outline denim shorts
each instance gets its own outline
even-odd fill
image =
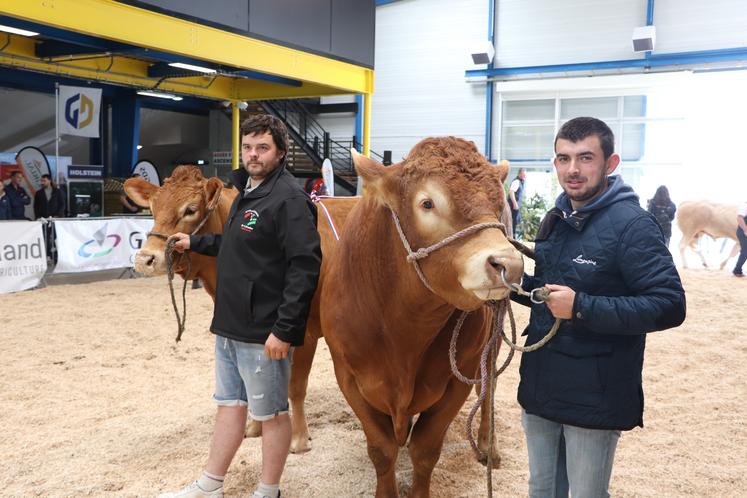
[[[258,421],[269,420],[280,414],[288,413],[288,388],[290,379],[292,347],[287,357],[281,360],[272,360],[264,354],[264,345],[245,343],[218,336],[216,336],[215,356],[216,378],[215,392],[213,398],[219,406],[247,406],[251,418]]]

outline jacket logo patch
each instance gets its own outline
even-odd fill
[[[588,264],[596,266],[597,262],[593,260],[589,259],[584,259],[580,253],[577,257],[572,260],[574,262],[578,264]]]
[[[246,210],[243,214],[243,221],[240,226],[240,230],[247,232],[252,232],[254,229],[256,224],[259,219],[259,214],[255,210]]]

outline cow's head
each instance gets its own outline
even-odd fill
[[[125,183],[125,192],[137,205],[150,208],[154,218],[153,232],[168,236],[178,232],[191,233],[209,213],[210,207],[218,204],[223,188],[223,182],[217,178],[205,179],[198,168],[193,166],[178,166],[160,188],[141,178],[130,178]],[[166,270],[165,250],[166,242],[162,237],[150,236],[135,257],[135,268],[138,272],[148,275],[164,274]]]
[[[390,167],[385,167],[367,157],[355,155],[354,159],[357,171],[364,181],[365,196],[393,210],[399,216],[403,230],[413,250],[430,246],[472,225],[499,222],[505,201],[503,184],[508,172],[508,164],[494,165],[485,160],[473,143],[455,137],[427,138],[416,145],[405,160]],[[474,309],[489,299],[502,299],[510,293],[500,277],[504,269],[508,282],[519,283],[523,270],[523,259],[500,228],[486,228],[459,239],[433,252],[419,262],[429,284],[439,296],[460,309]],[[404,251],[398,246],[392,257],[405,257]],[[389,217],[386,222],[394,223]]]

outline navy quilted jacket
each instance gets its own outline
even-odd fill
[[[643,406],[642,373],[646,333],[679,326],[685,318],[685,295],[670,253],[664,243],[661,230],[654,218],[641,207],[634,191],[617,176],[610,176],[608,189],[596,200],[574,212],[566,195],[559,196],[555,207],[545,216],[536,241],[535,277],[524,276],[523,288],[528,291],[548,283],[568,286],[576,292],[572,319],[563,322],[556,336],[538,351],[522,355],[518,401],[527,412],[562,423],[589,428],[626,430],[642,425]],[[532,304],[530,324],[525,331],[527,345],[537,342],[548,332],[555,320],[545,304]]]

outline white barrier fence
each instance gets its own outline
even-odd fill
[[[39,285],[47,270],[47,255],[51,253],[47,248],[47,243],[56,245],[57,261],[52,273],[69,273],[133,267],[134,257],[144,242],[147,234],[153,227],[153,218],[73,218],[35,221],[0,221],[0,294],[25,290]],[[46,234],[56,233],[56,240],[46,240],[44,231],[51,226],[55,227]]]
[[[93,219],[73,219],[55,220],[56,242],[58,260],[53,273],[68,273],[132,267],[135,254],[140,248],[153,225],[153,219],[111,218],[95,218]]]
[[[14,292],[29,289],[38,285],[47,270],[46,250],[41,222],[21,221],[5,221],[0,224],[0,293]]]

